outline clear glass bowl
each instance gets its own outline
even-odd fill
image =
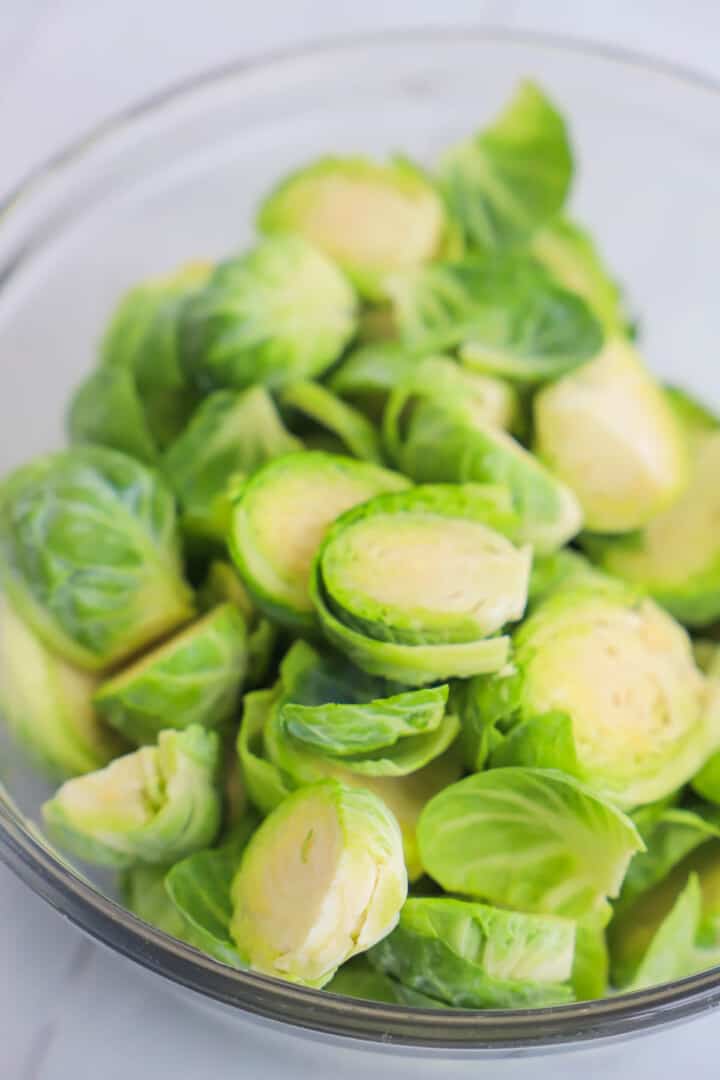
[[[0,393],[0,472],[62,442],[63,406],[71,387],[91,364],[99,333],[120,292],[136,281],[194,257],[216,258],[246,245],[251,240],[253,211],[260,194],[289,169],[324,152],[360,151],[379,156],[398,149],[429,163],[440,148],[479,126],[506,98],[520,77],[538,79],[569,114],[581,163],[573,200],[576,213],[597,233],[640,321],[644,349],[657,370],[720,405],[720,369],[717,362],[717,253],[720,248],[720,87],[662,64],[561,40],[469,30],[402,33],[305,50],[224,69],[132,109],[45,165],[21,186],[0,214],[0,352],[5,372]],[[457,1012],[416,1010],[345,999],[229,969],[144,924],[115,903],[106,881],[77,874],[44,847],[31,823],[47,790],[10,745],[2,752],[2,777],[7,794],[0,803],[0,856],[39,894],[92,936],[181,985],[235,1008],[316,1031],[408,1046],[495,1053],[612,1038],[690,1016],[720,1001],[720,968],[651,990],[592,1003],[531,1011]]]

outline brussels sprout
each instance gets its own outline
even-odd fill
[[[563,217],[558,217],[534,233],[530,247],[532,254],[554,277],[562,287],[581,296],[601,324],[608,337],[622,337],[629,333],[629,322],[623,308],[621,291],[609,273],[590,235],[578,225]]]
[[[156,449],[162,451],[182,430],[198,400],[196,392],[188,385],[179,363],[179,318],[185,302],[205,285],[212,268],[210,264],[197,262],[182,267],[170,275],[154,279],[132,289],[120,302],[103,337],[100,357],[102,368],[127,370],[132,379],[125,391],[120,382],[98,380],[93,390],[86,390],[85,408],[81,406],[83,391],[79,392],[78,409],[88,422],[88,414],[93,406],[106,414],[108,434],[116,440],[122,429],[131,440],[139,437],[129,428],[135,425],[134,406],[130,406],[125,416],[110,411],[131,395],[133,386],[144,415],[144,424]],[[103,433],[102,416],[98,416],[92,429],[96,437],[92,439],[125,450],[130,448],[98,437]],[[113,395],[121,395],[120,403],[107,394],[113,386]]]
[[[94,697],[96,708],[106,722],[135,743],[152,743],[164,728],[186,729],[193,724],[213,729],[220,727],[233,717],[246,667],[246,631],[244,619],[233,605],[228,603],[220,606],[101,685]]]
[[[599,592],[606,588],[613,590],[617,588],[618,580],[600,570],[578,551],[568,548],[564,548],[551,554],[534,558],[529,587],[529,604],[533,607],[561,591],[583,587]]]
[[[645,368],[631,344],[618,340],[608,345],[598,358],[578,371],[541,390],[534,402],[536,451],[542,460],[575,492],[583,509],[586,529],[613,534],[639,528],[674,502],[689,478],[687,456],[681,430],[662,391]]]
[[[566,126],[561,116],[535,83],[524,81],[519,86],[509,104],[489,127],[445,153],[439,167],[441,184],[451,211],[460,224],[467,244],[475,248],[488,249],[515,246],[526,241],[537,227],[560,211],[567,197],[573,173],[572,155]]]
[[[599,323],[580,297],[560,287],[540,264],[523,253],[476,256],[454,263],[439,263],[415,271],[390,275],[385,282],[402,344],[413,352],[429,354],[459,346],[463,362],[474,370],[531,385],[571,372],[597,354],[604,338]]]
[[[644,845],[631,819],[580,783],[553,770],[516,767],[495,769],[472,775],[444,789],[427,804],[418,823],[419,852],[425,869],[445,890],[482,898],[488,902],[522,911],[560,915],[600,924],[610,914],[607,898],[617,895],[631,856]]]
[[[257,382],[274,388],[291,381],[320,374],[332,364],[355,333],[356,323],[355,295],[341,272],[320,252],[296,236],[270,238],[245,255],[217,266],[206,288],[190,299],[183,309],[180,332],[181,361],[189,379],[202,391],[223,387],[243,389]]]
[[[319,383],[305,380],[290,384],[281,392],[281,401],[284,406],[301,415],[307,423],[301,427],[303,438],[307,441],[312,438],[314,428],[318,428],[337,443],[339,450],[362,460],[378,463],[382,463],[380,440],[374,427],[364,415],[343,401]],[[310,424],[310,434],[305,430],[308,420]]]
[[[262,204],[258,217],[258,227],[266,234],[295,232],[303,236],[344,268],[361,292],[371,296],[382,295],[382,277],[387,271],[420,265],[436,257],[442,246],[446,229],[445,209],[441,198],[419,169],[404,159],[395,159],[384,165],[359,157],[341,158],[325,157],[294,173],[280,184]]]
[[[234,567],[230,563],[215,559],[209,566],[206,578],[198,593],[197,597],[201,610],[208,611],[218,604],[230,601],[244,617],[248,630],[246,650],[247,658],[244,685],[249,689],[263,685],[270,671],[278,638],[278,631],[270,621],[259,615],[248,592]]]
[[[605,929],[589,926],[578,926],[576,930],[575,947],[572,972],[570,980],[574,996],[577,1001],[587,1001],[599,999],[608,994],[609,958]]]
[[[330,980],[338,967],[352,956],[368,949],[393,929],[408,890],[399,826],[383,802],[369,791],[349,788],[331,779],[302,788],[287,798],[261,825],[251,838],[232,886],[233,914],[231,933],[240,953],[256,970],[305,985],[322,986]]]
[[[219,742],[216,734],[195,725],[182,731],[168,730],[160,732],[156,747],[145,747],[115,760],[104,769],[66,782],[43,808],[43,816],[50,836],[60,845],[88,862],[121,868],[140,862],[167,864],[212,843],[220,823],[220,798],[215,786],[215,776],[219,762]]]
[[[307,586],[313,557],[329,525],[342,511],[383,491],[399,490],[410,485],[406,478],[377,466],[315,451],[308,451],[287,456],[266,465],[251,478],[241,491],[233,513],[230,541],[231,551],[242,577],[258,607],[280,622],[302,629],[312,628],[315,620]]]
[[[83,381],[74,394],[67,415],[67,428],[71,442],[77,444],[96,444],[118,450],[149,464],[157,463],[158,451],[154,438],[150,431],[133,371],[129,367],[99,367]]]
[[[655,515],[641,532],[625,537],[588,538],[587,550],[601,566],[616,575],[644,587],[675,616],[690,626],[705,626],[720,618],[720,541],[717,537],[716,522],[720,509],[720,494],[716,493],[716,481],[720,467],[720,422],[714,419],[700,406],[673,396],[671,400],[674,412],[686,434],[691,456],[691,472],[689,484],[668,508]]]
[[[106,764],[122,750],[122,742],[111,732],[106,730],[93,709],[92,700],[97,681],[95,676],[75,669],[60,657],[51,652],[15,612],[7,601],[0,595],[0,712],[11,731],[25,746],[33,757],[51,772],[66,777],[90,772]]]
[[[562,591],[537,608],[515,635],[513,667],[479,688],[478,715],[501,720],[507,734],[493,752],[492,762],[556,768],[574,774],[623,809],[662,798],[689,780],[718,744],[718,724],[709,708],[706,683],[695,665],[689,640],[681,626],[649,600],[643,600],[620,586],[599,590],[583,588]]]
[[[218,391],[208,396],[198,408],[184,431],[163,456],[162,467],[167,483],[175,492],[181,507],[184,528],[191,534],[224,543],[231,519],[231,487],[271,459],[302,448],[302,443],[286,430],[270,396],[264,388],[257,386],[243,392]]]
[[[152,471],[122,454],[103,448],[80,447],[45,456],[17,470],[0,486],[0,583],[19,614],[49,647],[75,665],[89,669],[105,668],[141,649],[187,620],[192,614],[190,591],[182,579],[173,499]]]
[[[566,1003],[573,1000],[572,990],[566,984],[571,974],[576,926],[571,920],[544,915],[528,915],[461,900],[441,898],[409,898],[403,907],[397,927],[369,953],[370,962],[382,972],[420,992],[459,1008],[519,1008]]]
[[[322,988],[327,992],[350,997],[386,1003],[429,1008],[446,1008],[445,1003],[413,990],[371,967],[365,955],[359,955],[341,966],[331,980]]]
[[[509,490],[520,522],[519,536],[542,553],[548,553],[563,545],[580,531],[582,520],[580,507],[572,491],[554,476],[514,439],[485,418],[483,407],[473,400],[463,379],[454,373],[458,370],[438,360],[428,359],[418,365],[414,374],[394,388],[385,411],[383,427],[388,453],[401,470],[419,482],[468,482],[505,484]]]
[[[245,695],[242,719],[238,735],[237,748],[243,780],[249,799],[261,813],[268,814],[277,807],[290,792],[292,784],[281,772],[277,765],[265,757],[264,734],[271,711],[279,696],[279,688],[254,691]]]
[[[413,373],[418,363],[418,355],[394,341],[384,341],[379,343],[364,344],[350,351],[344,360],[327,377],[327,384],[334,393],[360,404],[368,414],[375,416],[381,415],[387,396],[397,384]]]

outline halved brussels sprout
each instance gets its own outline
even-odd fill
[[[600,590],[583,588],[563,590],[539,606],[515,634],[512,668],[479,687],[478,715],[501,720],[505,735],[493,751],[492,762],[558,768],[577,776],[620,807],[628,808],[662,798],[689,780],[718,745],[720,729],[708,705],[707,684],[695,665],[690,642],[684,629],[651,601],[640,599],[621,585]]]
[[[588,538],[587,549],[593,559],[610,572],[644,587],[677,618],[691,626],[705,626],[720,618],[720,539],[717,534],[716,524],[720,511],[720,493],[716,487],[720,468],[720,423],[694,402],[680,401],[675,395],[669,399],[685,433],[690,448],[691,464],[690,482],[668,508],[655,515],[641,532],[626,537]]]
[[[313,438],[314,429],[337,443],[340,452],[346,452],[359,459],[382,464],[380,440],[375,428],[365,416],[319,383],[306,380],[290,384],[281,393],[281,404],[304,417],[305,425],[301,424],[301,432],[306,442]],[[305,431],[308,420],[310,424],[310,432]]]
[[[306,985],[323,986],[349,957],[368,949],[392,930],[408,891],[400,831],[396,821],[381,799],[366,790],[349,788],[331,779],[302,788],[286,799],[260,826],[249,842],[231,889],[234,911],[230,932],[241,954],[255,970]]]
[[[560,211],[568,194],[573,172],[572,156],[567,129],[562,117],[536,84],[524,80],[501,113],[489,127],[445,153],[440,161],[440,180],[451,211],[460,224],[467,244],[473,248],[487,249],[515,246],[526,241],[537,227]]]
[[[212,270],[209,263],[195,262],[181,267],[171,274],[147,281],[128,292],[118,305],[101,342],[100,362],[103,368],[122,369],[129,373],[143,413],[146,427],[156,450],[162,451],[181,431],[198,401],[197,393],[189,386],[179,362],[179,322],[182,309],[188,298],[204,286]],[[107,425],[105,435],[112,435],[115,441],[108,443],[106,437],[100,438],[102,418],[97,416],[90,429],[96,437],[91,440],[126,450],[116,439],[122,426],[128,439],[137,439],[137,433],[129,430],[130,424],[135,425],[134,406],[125,417],[111,411],[114,402],[107,392],[125,395],[130,392],[109,378],[96,381],[87,391],[86,407],[76,404],[81,413],[74,422],[91,421],[89,413],[94,401],[96,408],[104,410]]]
[[[410,485],[404,477],[374,465],[316,451],[309,451],[290,455],[270,463],[254,474],[241,491],[233,513],[230,541],[231,552],[246,584],[259,608],[283,623],[306,629],[314,624],[312,603],[308,591],[308,582],[313,558],[328,527],[341,512],[383,491],[399,490]]]
[[[247,640],[247,659],[244,686],[249,689],[263,685],[267,678],[273,661],[278,638],[278,629],[257,611],[248,592],[233,565],[222,560],[214,560],[209,566],[207,575],[197,595],[200,610],[208,611],[220,603],[231,602],[244,617],[248,629]]]
[[[168,730],[160,732],[156,747],[145,747],[117,759],[104,769],[66,782],[42,808],[47,831],[57,844],[92,864],[123,868],[139,862],[168,864],[212,843],[220,826],[220,798],[215,782],[219,761],[219,741],[216,733],[194,726],[181,731]]]
[[[228,603],[218,607],[190,626],[102,684],[94,696],[95,707],[107,723],[138,744],[153,743],[162,729],[185,729],[195,724],[208,728],[219,728],[232,718],[236,709],[247,663],[247,633],[244,619],[234,606]]]
[[[385,440],[389,455],[399,468],[418,482],[490,483],[505,484],[509,490],[520,522],[519,536],[542,553],[548,553],[568,542],[582,527],[582,513],[574,494],[517,441],[486,418],[484,405],[474,400],[466,380],[471,373],[463,374],[455,366],[437,359],[428,359],[419,364],[413,374],[398,384],[390,396],[383,422]]]
[[[382,972],[415,990],[459,1008],[524,1008],[566,1003],[573,1000],[573,992],[567,983],[571,976],[575,938],[575,922],[554,916],[525,914],[461,900],[444,898],[410,898],[404,904],[397,927],[369,953],[370,962]]]
[[[192,614],[191,593],[182,578],[173,498],[155,474],[144,466],[122,454],[104,448],[81,447],[44,456],[15,471],[0,487],[0,583],[19,614],[49,647],[77,666],[95,670],[113,665],[184,623]]]
[[[534,233],[530,246],[531,252],[563,287],[581,296],[603,327],[608,337],[621,337],[628,334],[629,324],[623,308],[621,290],[610,274],[590,235],[577,224],[563,217],[558,217]]]
[[[157,463],[158,449],[148,424],[134,373],[129,367],[105,366],[92,372],[75,391],[67,413],[67,430],[71,442],[75,444],[101,445],[118,450],[149,464]]]
[[[475,256],[456,263],[438,263],[411,272],[390,274],[386,281],[401,342],[410,350],[427,354],[458,347],[464,364],[482,373],[501,376],[523,384],[532,385],[570,372],[597,354],[604,340],[600,324],[580,297],[562,288],[540,264],[524,253]]]
[[[6,599],[0,596],[0,713],[11,731],[35,759],[50,771],[64,777],[90,772],[105,765],[122,750],[122,743],[113,732],[106,729],[93,709],[93,697],[98,677],[75,668],[49,650],[16,613]]]
[[[196,410],[186,428],[162,457],[162,470],[168,484],[176,493],[182,512],[182,523],[188,533],[223,543],[226,539],[231,517],[232,488],[271,459],[302,448],[302,443],[286,430],[270,396],[263,387],[257,386],[243,392],[217,391],[209,395]]]
[[[327,156],[296,172],[282,182],[261,205],[257,226],[266,234],[299,233],[343,267],[361,291],[370,296],[382,295],[382,277],[387,271],[419,265],[436,257],[443,244],[446,230],[446,217],[442,199],[419,169],[404,159],[395,159],[384,165],[361,157],[336,158]]]
[[[614,534],[640,528],[675,501],[689,479],[687,454],[680,427],[660,387],[645,368],[635,349],[627,341],[613,340],[594,361],[542,390],[534,400],[535,448],[542,461],[574,491],[582,506],[587,530]]]
[[[183,310],[180,334],[182,365],[189,379],[202,391],[223,387],[243,389],[257,382],[272,387],[320,374],[338,357],[356,330],[356,305],[354,293],[341,271],[316,249],[297,236],[269,238],[248,253],[218,266],[204,289],[188,301]]]
[[[554,914],[601,924],[610,914],[607,898],[617,896],[631,856],[644,847],[632,820],[584,785],[554,770],[515,767],[497,768],[467,777],[443,790],[429,802],[420,817],[418,835],[421,860],[427,872],[448,892],[457,892],[521,911]]]

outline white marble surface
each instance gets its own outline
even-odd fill
[[[258,5],[236,0],[59,0],[0,0],[0,195],[11,188],[29,169],[107,115],[163,86],[230,59],[315,38],[407,25],[491,24],[566,33],[648,52],[720,77],[720,7],[715,0],[587,0],[396,0],[391,5],[381,0],[265,0]],[[196,1008],[192,999],[182,999],[164,984],[90,942],[0,867],[0,950],[6,975],[0,981],[0,1079],[5,1080],[66,1080],[80,1078],[176,1080],[336,1076],[333,1065],[309,1044],[301,1052],[290,1051],[280,1033],[261,1030],[252,1034]],[[684,1031],[669,1031],[657,1042],[628,1044],[625,1061],[637,1080],[665,1080],[687,1069],[698,1080],[716,1078],[720,1049],[720,1017],[713,1014]],[[539,1076],[607,1076],[602,1055],[594,1065],[564,1064],[561,1073],[547,1062]],[[417,1080],[449,1076],[444,1066],[425,1062],[411,1070]],[[493,1068],[475,1073],[495,1077]]]

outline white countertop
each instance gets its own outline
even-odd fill
[[[408,25],[484,24],[553,31],[615,44],[661,56],[720,77],[720,5],[714,0],[521,0],[363,0],[264,0],[259,6],[238,0],[114,0],[0,0],[0,197],[37,163],[109,114],[166,85],[232,59],[317,38]],[[0,981],[0,1080],[68,1080],[72,1078],[179,1080],[286,1077],[291,1078],[335,1076],[335,1071],[314,1064],[313,1052],[284,1054],[282,1035],[265,1032],[251,1039],[234,1025],[214,1018],[123,959],[91,943],[0,866],[0,951],[7,976]],[[695,1080],[717,1077],[720,1057],[720,1014],[694,1023],[692,1040],[667,1032],[652,1053],[641,1043],[628,1044],[627,1059],[637,1080],[664,1080],[690,1069]],[[418,1080],[448,1075],[428,1062],[413,1071]],[[577,1075],[608,1076],[599,1063],[600,1072],[582,1066]],[[560,1077],[561,1072],[538,1070],[540,1076]],[[475,1075],[494,1076],[492,1067]]]

